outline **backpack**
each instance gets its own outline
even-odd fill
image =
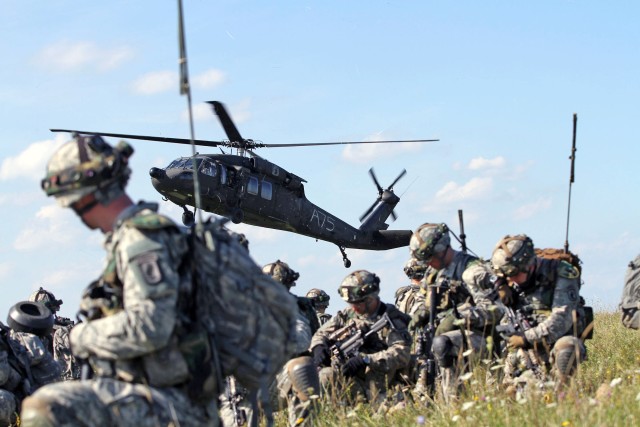
[[[593,337],[594,318],[593,309],[591,306],[587,306],[584,298],[580,295],[576,316],[577,314],[578,328],[578,336],[584,339],[592,339]],[[582,271],[582,262],[578,256],[570,251],[566,252],[562,249],[552,248],[535,248],[534,250],[536,257],[547,259],[567,262],[577,269],[580,275]],[[580,279],[579,285],[581,288],[582,282]]]
[[[395,306],[402,312],[406,314],[411,314],[411,310],[415,302],[416,298],[416,294],[420,292],[420,287],[416,285],[407,285],[397,289],[395,295]]]
[[[620,306],[622,313],[622,322],[625,327],[633,329],[640,329],[640,254],[629,264],[625,277],[624,286]]]
[[[242,245],[239,239],[224,228],[225,220],[215,221],[210,220],[202,224],[202,233],[198,234],[194,231],[185,236],[190,246],[183,267],[191,269],[194,286],[188,299],[189,309],[192,319],[187,336],[181,339],[180,345],[191,372],[196,371],[189,386],[190,393],[195,399],[204,400],[214,397],[216,388],[224,377],[232,375],[247,389],[258,390],[268,385],[285,363],[295,353],[295,325],[298,308],[296,298],[283,286],[264,273],[250,256],[247,248]],[[211,354],[203,343],[203,334],[207,336]]]

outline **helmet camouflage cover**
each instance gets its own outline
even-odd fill
[[[59,205],[66,207],[70,206],[88,194],[95,193],[98,201],[105,204],[122,194],[130,175],[130,170],[128,166],[128,158],[133,154],[133,147],[122,141],[114,148],[98,135],[87,136],[74,134],[74,139],[64,144],[53,154],[47,165],[46,177],[41,181],[41,186],[47,196],[54,196]]]
[[[511,277],[516,275],[521,272],[526,271],[533,263],[536,257],[532,240],[524,234],[518,235],[507,235],[498,242],[492,254],[491,261],[491,266],[497,276],[504,277]]]
[[[28,301],[36,302],[40,302],[44,304],[48,309],[55,313],[60,310],[60,306],[62,305],[63,301],[55,298],[54,294],[41,287],[40,286],[39,290],[33,293],[29,296]]]
[[[380,280],[378,276],[365,270],[358,270],[351,273],[347,276],[343,280],[338,290],[341,297],[349,303],[357,303],[362,301],[369,296],[373,296],[378,295],[380,288]]]
[[[322,290],[317,288],[312,288],[305,296],[310,299],[313,303],[315,307],[328,307],[329,303],[330,297],[326,292]]]
[[[275,280],[281,283],[290,288],[290,287],[295,286],[295,282],[299,277],[299,273],[290,268],[288,264],[278,260],[276,262],[265,265],[262,270],[264,273],[270,276]]]
[[[439,224],[426,223],[417,228],[410,240],[410,254],[419,261],[426,262],[435,254],[445,251],[450,245],[449,229],[445,223]]]
[[[423,280],[426,270],[428,266],[423,262],[416,259],[412,257],[406,263],[403,269],[408,278],[418,280]]]

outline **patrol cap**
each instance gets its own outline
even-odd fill
[[[28,301],[35,302],[39,302],[43,304],[50,310],[54,313],[60,310],[60,308],[63,303],[63,301],[55,298],[54,294],[46,290],[42,286],[37,291],[33,293],[29,296]]]
[[[425,263],[416,259],[416,258],[411,257],[405,264],[403,269],[408,278],[416,280],[420,280],[424,277],[426,270],[429,267]]]
[[[533,263],[536,257],[532,240],[527,235],[522,234],[518,235],[507,235],[499,241],[493,251],[490,263],[493,270],[497,276],[504,277],[511,277],[516,275],[521,272],[526,271]]]
[[[341,298],[349,303],[357,303],[362,301],[369,296],[373,296],[378,295],[380,288],[380,280],[378,276],[366,270],[358,270],[351,273],[344,278],[338,290]]]
[[[416,229],[410,240],[410,252],[413,258],[423,262],[428,262],[433,255],[445,251],[450,245],[450,241],[449,230],[446,224],[442,223],[441,224],[425,223]]]
[[[329,304],[330,296],[326,292],[322,290],[317,288],[312,288],[305,296],[310,299],[316,307],[320,306],[321,307],[327,307]]]
[[[283,284],[289,288],[295,286],[295,282],[299,277],[299,273],[290,268],[288,264],[279,260],[275,262],[264,265],[262,272],[270,276],[275,280]]]
[[[68,207],[77,202],[88,194],[95,193],[97,201],[103,204],[107,204],[122,194],[129,178],[131,172],[128,166],[128,159],[133,153],[133,148],[123,140],[115,148],[110,145],[99,135],[81,135],[74,133],[74,138],[63,145],[55,152],[48,162],[45,177],[40,183],[47,196],[54,196],[61,207]]]

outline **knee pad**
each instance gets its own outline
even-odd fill
[[[572,375],[577,367],[578,364],[584,360],[584,351],[581,344],[578,339],[571,337],[562,337],[556,344],[553,349],[554,363],[559,375],[566,377]]]
[[[453,366],[454,358],[452,354],[453,345],[449,337],[441,335],[434,337],[432,345],[432,351],[439,365],[443,368],[448,368]]]
[[[318,372],[311,357],[307,356],[303,356],[291,360],[287,365],[287,372],[292,385],[292,387],[301,401],[305,402],[313,396],[319,396],[320,392],[320,384]]]

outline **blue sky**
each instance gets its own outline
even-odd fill
[[[639,252],[637,179],[640,54],[639,8],[637,2],[561,1],[305,1],[277,2],[184,0],[185,26],[197,138],[218,140],[226,137],[205,101],[218,100],[226,104],[242,135],[268,144],[383,139],[441,139],[437,143],[263,150],[258,153],[308,181],[305,191],[310,200],[353,225],[377,195],[367,172],[373,166],[382,185],[387,186],[403,168],[409,173],[394,188],[401,197],[391,229],[413,229],[425,222],[445,222],[458,232],[457,211],[463,208],[469,249],[488,258],[496,242],[505,234],[528,233],[538,247],[562,247],[565,241],[573,112],[578,114],[576,173],[573,187],[569,236],[570,248],[584,260],[582,295],[597,308],[613,309],[619,301],[626,264]],[[38,188],[48,157],[69,136],[49,133],[50,127],[187,137],[186,100],[178,91],[177,5],[175,1],[113,1],[109,2],[0,0],[1,53],[0,96],[3,141],[0,145],[0,251],[1,321],[10,306],[43,285],[65,301],[61,314],[74,317],[82,289],[100,273],[103,256],[100,232],[86,230],[71,211],[61,209]],[[346,306],[335,291],[343,277],[354,269],[369,269],[382,277],[382,299],[392,302],[395,289],[407,282],[402,270],[409,248],[378,252],[347,250],[353,267],[344,269],[336,245],[288,233],[241,225],[234,228],[248,235],[252,254],[260,265],[282,258],[301,274],[296,291],[298,295],[318,286],[331,295],[330,313]],[[147,176],[150,166],[165,167],[174,158],[190,154],[188,147],[133,140],[131,194],[136,198],[160,201]],[[181,209],[162,201],[160,210],[179,220]]]

